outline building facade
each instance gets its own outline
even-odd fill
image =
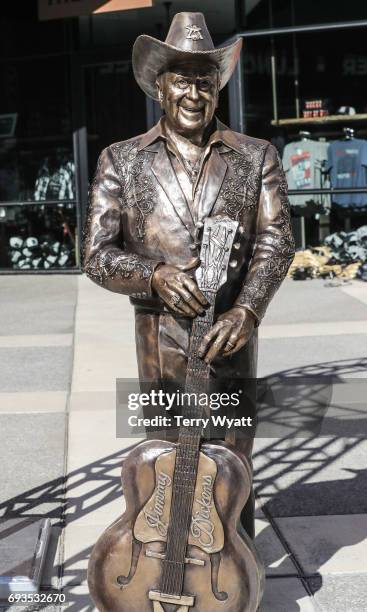
[[[42,18],[41,1],[32,0],[22,5],[22,13],[16,4],[1,7],[0,31],[2,95],[0,99],[0,272],[7,273],[79,272],[81,236],[87,201],[88,183],[93,174],[99,152],[110,143],[146,131],[158,118],[160,109],[140,91],[134,80],[131,65],[131,46],[142,31],[164,40],[171,17],[175,12],[194,9],[204,12],[215,43],[219,45],[240,34],[244,40],[242,59],[229,87],[223,91],[218,115],[223,122],[238,130],[273,141],[282,156],[292,195],[291,201],[298,246],[317,244],[331,231],[357,227],[367,222],[366,208],[367,188],[363,140],[367,137],[367,102],[364,95],[367,63],[364,41],[367,24],[367,9],[364,1],[327,0],[318,5],[290,0],[200,0],[147,1],[147,7],[95,14],[80,3],[79,15],[70,16],[70,2],[47,0],[42,5],[59,10],[56,18]],[[342,151],[358,150],[358,155],[345,153],[342,163],[337,155]],[[336,195],[332,190],[340,186],[353,191]],[[352,139],[353,144],[344,146],[342,141]]]

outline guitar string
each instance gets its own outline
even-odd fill
[[[176,456],[175,473],[173,487],[172,500],[176,500],[171,508],[170,527],[167,539],[166,558],[163,563],[163,572],[161,584],[161,593],[181,595],[183,586],[184,570],[187,542],[187,535],[190,529],[193,499],[194,497],[202,429],[199,425],[188,428],[183,426],[180,430]],[[211,292],[204,292],[210,304],[203,319],[194,321],[191,338],[185,391],[196,394],[204,391],[205,383],[209,377],[209,368],[204,361],[197,357],[198,346],[205,333],[211,328],[214,316],[214,308],[215,294]],[[203,406],[189,403],[184,408],[186,418],[202,418],[204,410]]]

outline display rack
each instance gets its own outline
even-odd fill
[[[77,199],[64,199],[52,200],[30,200],[12,201],[4,202],[0,201],[0,207],[23,206],[40,206],[44,205],[49,206],[56,206],[66,204],[77,204]]]
[[[320,125],[340,123],[350,123],[362,121],[367,121],[367,113],[360,113],[353,115],[330,115],[323,117],[298,118],[274,119],[271,121],[271,125],[276,126],[307,125]]]

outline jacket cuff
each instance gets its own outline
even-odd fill
[[[254,310],[253,308],[246,304],[235,303],[233,307],[241,308],[246,310],[247,311],[251,314],[255,321],[255,327],[258,327],[260,324],[261,320],[259,316]]]

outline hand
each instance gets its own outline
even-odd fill
[[[152,279],[152,287],[170,309],[182,315],[188,316],[193,318],[205,311],[204,307],[208,305],[208,301],[199,289],[195,281],[187,274],[174,266],[167,264],[163,264],[155,270]]]
[[[199,348],[198,354],[208,364],[218,355],[229,356],[236,352],[245,345],[252,335],[256,322],[255,318],[249,311],[244,308],[236,306],[225,313],[219,316],[217,321],[210,331],[206,334]]]

